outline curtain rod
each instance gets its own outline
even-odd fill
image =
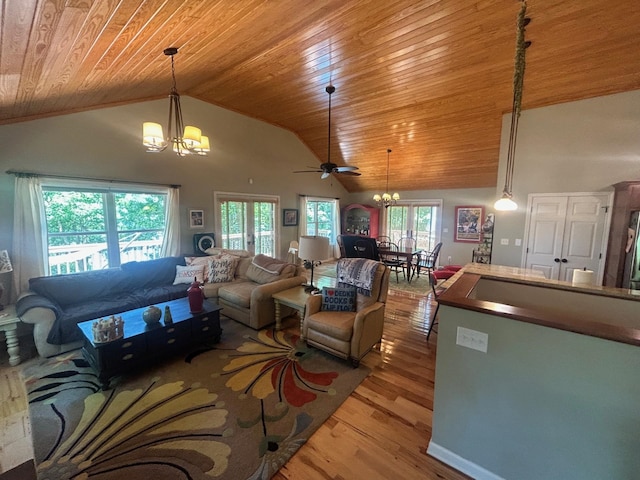
[[[181,184],[167,184],[144,182],[125,180],[109,179],[94,177],[83,177],[67,175],[38,173],[34,172],[19,171],[10,169],[6,171],[7,174],[11,174],[16,176],[33,177],[43,177],[63,179],[84,180],[103,181],[103,182],[131,184],[157,186],[164,186],[174,188],[180,188]]]
[[[323,198],[330,199],[340,200],[340,197],[326,197],[319,195],[314,195],[298,194],[298,196],[306,198],[307,197]]]

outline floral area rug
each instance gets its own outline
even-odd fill
[[[221,320],[223,331],[221,343],[192,350],[182,355],[115,379],[110,390],[102,391],[93,370],[78,351],[42,361],[24,370],[39,480],[106,479],[138,478],[155,480],[210,479],[269,479],[337,408],[370,372],[366,367],[353,368],[349,363],[308,346],[296,335],[267,329],[257,332],[223,316]]]

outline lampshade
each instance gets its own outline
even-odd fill
[[[13,270],[9,256],[8,251],[6,250],[0,250],[0,274],[5,273],[12,272]]]
[[[298,255],[300,259],[314,261],[323,260],[328,258],[329,241],[328,237],[314,236],[300,236]]]
[[[200,155],[206,155],[210,150],[210,145],[208,136],[202,135],[201,138],[200,142],[200,146],[195,148],[194,150]]]
[[[516,202],[512,200],[511,195],[503,192],[503,196],[498,200],[494,203],[494,208],[499,211],[512,211],[517,210],[517,206]]]
[[[159,123],[151,122],[143,122],[143,144],[148,147],[160,147],[166,144],[164,136],[162,127]]]
[[[185,126],[183,137],[183,141],[185,145],[189,148],[195,148],[200,146],[201,138],[201,130],[194,126]]]

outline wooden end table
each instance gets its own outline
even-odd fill
[[[21,360],[19,352],[19,343],[17,333],[17,327],[20,320],[16,313],[15,305],[6,305],[3,310],[0,310],[0,331],[5,331],[6,348],[9,355],[9,362],[12,367],[19,364]]]
[[[300,316],[300,333],[302,337],[302,328],[305,314],[307,298],[310,296],[310,293],[305,291],[305,287],[301,285],[273,294],[272,296],[275,306],[276,326],[276,330],[281,330],[281,304],[292,308],[299,312]]]

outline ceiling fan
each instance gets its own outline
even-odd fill
[[[330,151],[331,117],[331,96],[335,91],[335,86],[329,85],[325,89],[329,96],[329,109],[328,132],[328,145],[327,162],[323,163],[318,167],[307,167],[312,170],[295,171],[292,173],[321,173],[321,179],[326,179],[332,174],[339,174],[355,176],[360,176],[361,174],[355,171],[359,167],[351,166],[339,166],[331,161]]]

